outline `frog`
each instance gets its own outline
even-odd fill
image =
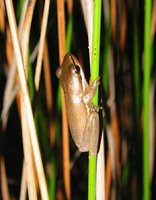
[[[99,130],[99,108],[95,106],[92,102],[92,100],[95,94],[96,90],[100,83],[100,77],[98,77],[93,81],[89,81],[89,85],[85,77],[83,69],[76,57],[72,53],[67,53],[64,58],[62,64],[58,67],[56,71],[56,76],[60,79],[60,84],[64,94],[65,102],[67,113],[67,118],[71,134],[74,141],[80,152],[89,152],[89,156],[90,155],[96,156],[98,152]]]

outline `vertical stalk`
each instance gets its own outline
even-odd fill
[[[145,200],[149,200],[150,198],[150,187],[149,168],[149,96],[150,82],[151,62],[151,18],[151,0],[145,0],[145,10],[144,29],[144,73],[143,92],[143,100],[144,118],[143,116],[144,121],[143,140],[143,199]]]
[[[74,15],[70,14],[67,26],[67,30],[66,43],[66,51],[69,52],[70,52],[71,48],[72,37],[73,27],[73,16]]]
[[[13,4],[11,0],[5,0],[6,9],[9,23],[13,45],[15,56],[17,64],[17,69],[19,77],[20,87],[21,85],[21,91],[23,94],[23,99],[26,110],[26,116],[27,116],[30,133],[31,141],[33,145],[32,146],[36,168],[37,175],[40,189],[42,198],[46,200],[49,200],[45,177],[44,170],[41,157],[40,151],[38,143],[37,135],[35,127],[34,122],[33,114],[30,102],[29,94],[25,75],[24,68],[21,51],[20,48],[17,33],[17,26],[15,18],[15,12],[14,14]]]
[[[94,5],[93,24],[93,31],[92,56],[92,69],[91,80],[93,80],[99,76],[99,66],[100,48],[100,39],[101,21],[101,0],[96,0],[94,1]],[[96,197],[96,163],[97,159],[96,156],[89,155],[89,165],[88,190],[88,199],[91,200],[95,199]],[[93,102],[97,107],[98,104],[98,89],[94,97]]]
[[[139,57],[139,37],[138,26],[137,9],[137,2],[134,2],[133,20],[134,33],[133,38],[134,45],[133,46],[134,50],[133,48],[134,55],[133,53],[134,72],[134,80],[135,96],[135,105],[136,117],[136,121],[137,131],[139,126],[140,109],[140,92],[141,94],[140,89],[141,89],[140,86],[140,74]]]
[[[66,109],[65,101],[63,91],[61,92],[62,98],[61,97],[62,101],[62,138],[63,144],[62,142],[63,148],[63,174],[65,191],[66,199],[69,200],[71,199],[70,184],[70,169],[69,162],[70,158],[69,151],[69,138],[68,129]],[[64,1],[62,0],[58,0],[57,3],[57,11],[58,27],[59,53],[59,61],[61,65],[64,56],[66,52],[66,46],[65,21],[64,5]]]

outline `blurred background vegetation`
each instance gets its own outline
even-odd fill
[[[88,3],[82,6],[82,1],[77,0],[57,1],[53,0],[23,1],[0,0],[0,108],[1,116],[0,139],[0,169],[1,199],[46,199],[39,180],[40,173],[46,178],[48,195],[50,199],[87,199],[88,153],[79,154],[69,134],[69,145],[66,137],[62,138],[62,115],[61,92],[55,72],[57,68],[62,62],[64,52],[70,52],[78,58],[84,70],[86,78],[89,82],[90,72],[90,66],[88,46],[88,32],[84,15]],[[100,115],[101,127],[104,131],[105,167],[105,187],[104,191],[106,199],[151,199],[155,199],[156,171],[155,153],[156,113],[155,89],[156,83],[155,53],[156,43],[156,0],[151,1],[119,0],[103,0],[102,5],[100,49],[100,62],[99,67],[101,82],[99,89],[99,105],[104,109],[104,118]],[[18,41],[25,69],[26,87],[28,86],[31,105],[40,151],[36,153],[36,140],[33,142],[33,130],[27,123],[29,116],[24,117],[24,113],[27,113],[27,108],[22,108],[22,102],[25,102],[21,82],[14,45],[15,39],[12,35],[11,29],[14,25],[7,18],[11,15],[6,6],[12,2],[15,15],[15,24],[18,29]],[[37,62],[39,63],[39,54],[41,54],[40,66],[42,66],[38,87],[35,82]],[[37,167],[37,159],[41,152],[42,163],[41,172]],[[58,25],[63,14],[63,24]],[[67,155],[63,154],[65,153],[68,147]],[[46,32],[44,38],[44,27]],[[44,170],[42,174],[42,166]]]

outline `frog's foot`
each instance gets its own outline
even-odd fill
[[[98,77],[93,81],[92,82],[90,79],[89,84],[92,88],[97,88],[100,84],[100,77]]]
[[[97,112],[98,113],[100,109],[100,107],[95,105],[92,103],[91,102],[90,111],[91,112]]]

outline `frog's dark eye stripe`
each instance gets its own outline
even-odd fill
[[[75,73],[80,74],[80,67],[78,65],[74,65],[74,67]]]

